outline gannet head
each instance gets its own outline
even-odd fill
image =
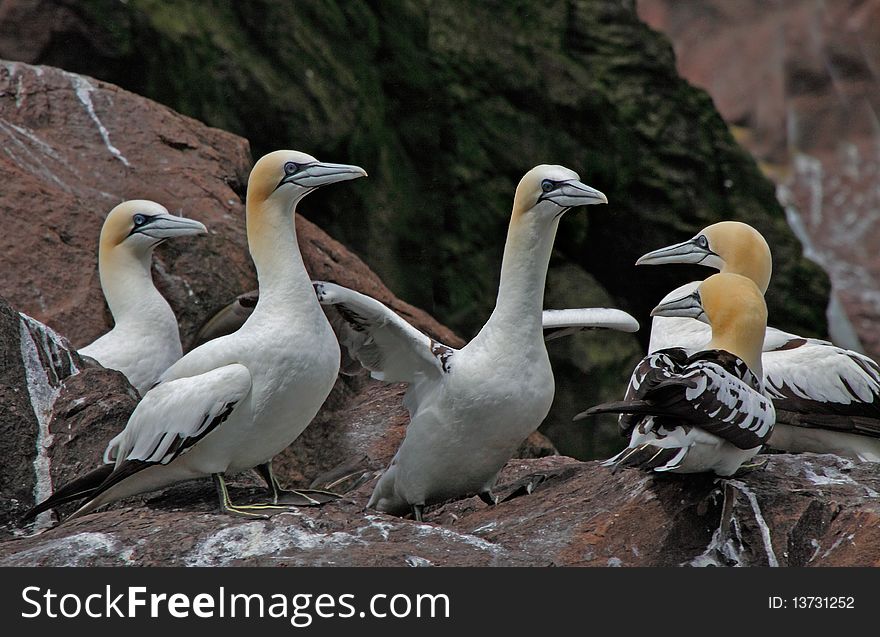
[[[688,317],[697,319],[712,326],[712,340],[708,346],[727,350],[743,359],[752,371],[760,375],[761,365],[761,354],[767,319],[767,310],[762,291],[750,278],[732,273],[719,273],[707,278],[692,292],[685,291],[682,296],[664,301],[652,310],[651,316]]]
[[[259,203],[276,198],[295,203],[316,189],[327,184],[359,178],[367,175],[366,171],[357,166],[341,164],[324,163],[305,153],[289,150],[280,150],[269,153],[257,161],[249,177],[247,198],[249,203]]]
[[[636,265],[653,265],[669,263],[682,263],[701,264],[726,272],[740,274],[752,279],[762,291],[766,292],[772,271],[772,258],[769,246],[763,236],[750,225],[735,221],[724,221],[706,227],[687,241],[650,252],[637,259]]]
[[[149,200],[129,200],[114,207],[106,218],[102,228],[100,240],[100,251],[105,254],[113,250],[124,249],[139,257],[147,257],[157,245],[170,238],[207,233],[206,227],[200,222],[187,218],[171,215],[164,206]]]
[[[567,168],[557,165],[539,165],[527,172],[518,184],[514,198],[513,219],[532,218],[554,220],[573,207],[584,205],[607,203],[607,198],[603,193],[582,183],[577,173]]]

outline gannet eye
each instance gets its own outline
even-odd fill
[[[554,187],[554,183],[550,180],[548,179],[544,179],[541,184],[541,188],[544,193],[550,192]]]
[[[284,170],[287,175],[291,175],[297,172],[299,168],[295,162],[286,162],[284,165]]]
[[[708,241],[705,235],[699,235],[696,240],[697,245],[703,249],[707,249],[708,247]]]
[[[134,227],[139,227],[146,223],[147,219],[146,215],[141,214],[137,214],[133,216]]]

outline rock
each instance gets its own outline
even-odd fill
[[[718,481],[706,476],[659,476],[628,469],[613,473],[595,464],[560,456],[510,462],[501,477],[500,492],[514,488],[526,478],[545,477],[534,493],[489,508],[475,497],[432,509],[424,524],[363,510],[372,485],[368,483],[335,504],[276,515],[269,520],[251,521],[216,514],[213,490],[207,480],[174,487],[138,506],[122,506],[90,515],[37,535],[0,543],[0,565],[89,566],[153,565],[344,566],[672,566],[683,565],[880,566],[880,479],[872,465],[856,465],[835,456],[770,455],[762,468],[730,480]],[[232,496],[243,497],[255,490],[241,487]]]
[[[350,188],[325,189],[303,206],[303,213],[365,259],[397,296],[429,311],[467,339],[474,335],[492,310],[513,191],[524,171],[539,163],[564,163],[607,194],[612,204],[573,212],[562,220],[550,273],[568,303],[581,308],[600,296],[649,325],[648,312],[668,289],[708,273],[700,267],[634,268],[634,260],[646,250],[681,241],[705,225],[729,217],[755,224],[771,240],[777,261],[769,301],[777,327],[809,335],[824,335],[828,285],[824,272],[806,260],[768,181],[734,139],[708,97],[678,77],[669,43],[638,20],[631,2],[616,0],[557,0],[538,9],[512,3],[412,0],[310,4],[294,12],[270,0],[232,3],[224,7],[174,0],[161,3],[47,0],[6,0],[0,36],[0,56],[58,66],[118,84],[206,122],[247,137],[259,155],[288,139],[319,157],[339,157],[366,167],[371,177]],[[578,348],[555,347],[552,360],[559,380],[557,401],[544,428],[564,454],[593,458],[610,452],[611,421],[597,428],[572,428],[569,415],[590,403],[619,397],[626,382],[615,370],[630,367],[649,339],[645,328],[636,336],[583,337]],[[236,288],[228,300],[254,286]]]
[[[743,145],[760,161],[765,173],[776,182],[791,223],[807,249],[807,255],[821,264],[829,273],[845,315],[833,306],[830,320],[834,339],[880,358],[880,334],[875,328],[880,315],[880,261],[875,248],[880,240],[880,223],[876,214],[880,201],[876,186],[880,169],[876,112],[880,99],[877,69],[880,65],[880,0],[826,3],[742,1],[733,3],[720,0],[681,2],[673,0],[638,0],[639,14],[647,23],[669,35],[675,48],[678,69],[686,79],[707,90]]]
[[[14,530],[16,521],[36,502],[51,495],[51,485],[68,481],[92,467],[111,437],[117,433],[136,404],[137,394],[121,373],[104,369],[89,359],[82,359],[64,338],[43,324],[14,310],[0,296],[0,344],[4,361],[0,387],[3,409],[0,413],[0,433],[3,437],[6,458],[0,469],[0,539]]]

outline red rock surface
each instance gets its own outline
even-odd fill
[[[639,17],[672,38],[680,74],[709,92],[722,116],[735,128],[740,140],[756,157],[779,186],[780,199],[786,205],[790,223],[806,245],[807,254],[828,269],[836,293],[867,353],[880,357],[880,259],[880,104],[880,0],[842,0],[831,2],[740,0],[638,0]],[[832,334],[846,341],[846,325],[832,319]]]

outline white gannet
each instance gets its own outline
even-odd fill
[[[768,327],[765,335],[762,360],[767,394],[773,399],[777,413],[777,421],[769,446],[791,452],[833,453],[862,461],[880,462],[880,366],[867,356],[838,347],[827,341],[803,337]],[[636,264],[697,263],[750,277],[765,293],[773,270],[769,246],[758,231],[745,223],[726,221],[709,226],[687,241],[651,252],[641,257]],[[652,326],[650,351],[675,346],[693,350],[709,339],[708,328],[695,320],[678,318],[655,318]],[[694,289],[698,283],[689,283],[678,290]]]
[[[767,313],[763,295],[753,281],[740,275],[724,273],[710,276],[695,291],[659,304],[651,315],[698,318],[711,324],[711,340],[693,354],[681,348],[659,350],[646,356],[634,370],[624,400],[596,406],[576,416],[576,420],[599,413],[622,413],[620,424],[623,435],[631,437],[628,447],[605,462],[604,466],[638,466],[660,472],[690,473],[711,472],[721,476],[731,475],[758,452],[771,433],[775,418],[772,401],[764,395],[762,385],[761,352]]]
[[[476,494],[493,503],[490,491],[497,475],[523,439],[536,430],[550,409],[554,394],[554,380],[542,333],[542,304],[547,268],[560,217],[571,207],[608,202],[604,194],[580,182],[578,174],[562,166],[540,165],[527,172],[517,186],[502,264],[496,307],[480,332],[459,351],[432,340],[375,299],[333,284],[316,283],[316,291],[322,304],[333,305],[350,328],[340,335],[340,341],[378,380],[410,383],[404,401],[411,418],[403,442],[376,486],[367,506],[400,516],[412,511],[418,521],[426,504]]]
[[[162,372],[182,356],[177,318],[168,303],[155,287],[151,275],[151,260],[154,248],[168,238],[206,233],[206,227],[198,221],[171,215],[164,206],[148,200],[130,200],[117,205],[106,217],[100,235],[98,263],[101,286],[114,321],[114,327],[92,343],[78,350],[80,354],[93,358],[105,367],[121,371],[141,395],[154,384]]]
[[[123,431],[108,444],[104,459],[108,463],[67,486],[29,512],[29,516],[71,500],[88,498],[75,515],[81,515],[120,498],[196,477],[213,476],[223,511],[250,516],[279,504],[280,488],[271,471],[271,459],[298,437],[318,411],[336,381],[340,358],[338,342],[318,303],[297,244],[294,220],[295,205],[319,186],[365,176],[363,169],[355,166],[322,163],[299,151],[275,151],[258,160],[251,173],[247,193],[247,237],[261,292],[259,303],[240,330],[194,349],[171,366],[137,406]],[[230,501],[223,475],[257,467],[273,494],[272,504],[236,506]],[[322,496],[302,491],[289,493],[284,503],[317,504]]]

